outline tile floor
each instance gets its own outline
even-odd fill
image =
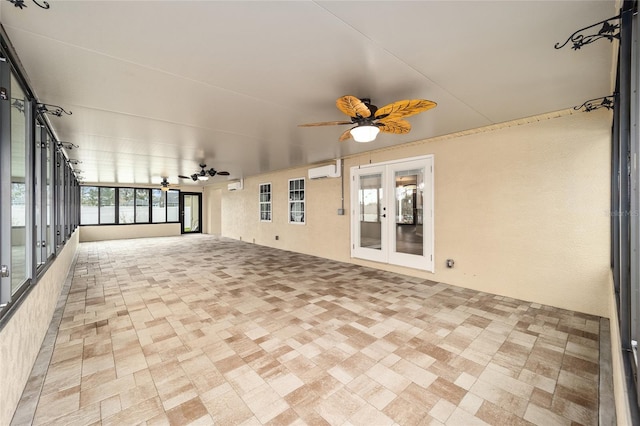
[[[526,425],[594,425],[598,423],[599,318],[591,316],[367,268],[205,235],[81,244],[66,304],[61,305],[61,319],[50,358],[39,375],[44,385],[29,387],[22,399],[37,409],[29,415],[20,409],[13,423],[103,425],[139,424],[296,425]]]

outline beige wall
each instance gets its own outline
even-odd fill
[[[162,224],[125,225],[80,226],[80,242],[85,242],[124,239],[136,238],[157,237],[172,236],[181,235],[180,223],[165,223]]]
[[[383,269],[525,300],[608,317],[609,229],[609,172],[611,115],[607,110],[589,113],[564,113],[520,121],[456,137],[445,137],[396,147],[345,159],[345,170],[347,177],[351,166],[434,154],[435,204],[435,274],[350,258],[350,230],[349,215],[339,216],[336,212],[341,205],[341,179],[307,180],[307,225],[287,224],[287,179],[307,176],[308,167],[245,178],[243,191],[229,192],[223,189],[220,203],[222,235],[255,243]],[[273,193],[273,223],[261,223],[258,219],[258,184],[271,181]],[[345,206],[349,212],[349,184],[345,178]],[[447,258],[455,259],[455,268],[447,269],[444,265]]]
[[[208,234],[219,235],[221,234],[221,206],[222,188],[213,187],[205,188],[203,196],[203,232]]]
[[[2,384],[0,388],[0,425],[9,425],[12,417],[28,379],[32,368],[53,315],[60,293],[73,261],[78,244],[79,232],[75,232],[55,260],[44,274],[0,332],[0,366],[7,367],[2,369]]]

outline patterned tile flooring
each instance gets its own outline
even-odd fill
[[[81,244],[70,290],[50,361],[32,424],[119,424],[316,425],[527,425],[594,425],[598,423],[599,318],[578,313],[377,270],[205,235]]]

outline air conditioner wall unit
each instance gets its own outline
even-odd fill
[[[241,181],[233,182],[228,184],[228,191],[233,191],[242,190],[243,188],[243,179],[239,180]]]
[[[341,177],[341,159],[337,159],[335,165],[329,165],[308,169],[308,175],[309,179],[334,178]]]

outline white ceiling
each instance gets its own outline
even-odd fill
[[[341,157],[352,154],[572,107],[589,99],[612,94],[613,44],[603,39],[578,51],[553,48],[576,30],[618,14],[615,1],[252,1],[50,1],[51,9],[44,10],[27,0],[24,11],[3,0],[0,6],[0,18],[39,100],[71,110],[72,116],[49,117],[59,139],[81,146],[68,152],[71,158],[80,160],[85,182],[158,184],[162,175],[177,183],[177,176],[196,173],[199,161],[232,174],[228,177],[217,177],[209,182],[238,178]],[[381,134],[374,143],[337,142],[345,126],[298,128],[301,123],[346,119],[335,106],[335,99],[346,94],[369,98],[379,107],[396,100],[422,98],[438,102],[437,108],[409,118],[414,129],[407,135]]]

